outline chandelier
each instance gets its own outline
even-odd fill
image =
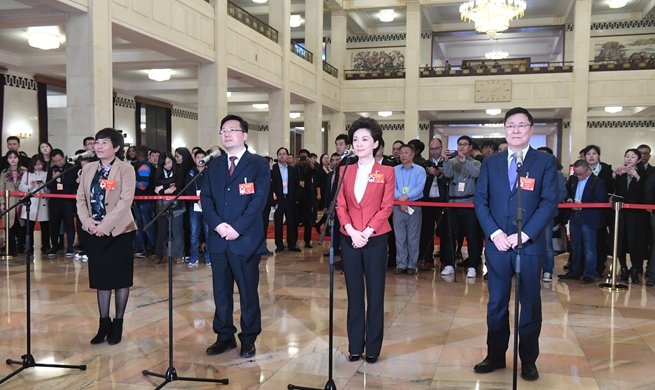
[[[500,50],[498,39],[495,40],[495,45],[494,50],[485,54],[485,58],[495,60],[504,59],[508,57],[510,53],[503,51]]]
[[[491,40],[494,38],[496,33],[504,31],[509,27],[510,20],[517,18],[523,17],[526,6],[526,0],[470,0],[460,5],[460,9],[461,19],[475,22],[476,31],[487,34]]]

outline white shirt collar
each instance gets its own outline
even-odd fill
[[[232,156],[236,156],[237,158],[236,162],[238,163],[241,159],[243,155],[247,149],[244,147],[241,151],[235,154],[231,154],[230,152],[227,152],[228,160],[228,164],[230,160],[231,155]]]
[[[509,165],[509,160],[510,162],[512,155],[516,152],[509,148],[508,148],[508,158],[507,156],[508,163]],[[523,152],[523,159],[525,159],[527,155],[529,148],[530,150],[530,146],[528,143],[528,146],[522,150]]]

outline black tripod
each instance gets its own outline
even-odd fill
[[[156,373],[143,369],[142,374],[146,376],[152,376],[165,379],[155,390],[159,390],[169,383],[180,380],[185,381],[203,382],[229,384],[229,379],[194,378],[188,377],[178,377],[173,361],[173,282],[172,278],[173,272],[172,266],[173,262],[172,247],[172,226],[173,212],[172,208],[177,204],[179,198],[191,184],[195,183],[196,180],[203,175],[207,168],[205,168],[197,175],[172,199],[168,203],[164,204],[163,208],[148,225],[144,226],[144,232],[165,213],[167,218],[168,228],[167,242],[168,246],[167,252],[168,262],[168,283],[169,293],[168,298],[169,324],[169,366],[165,374]]]
[[[334,244],[331,243],[329,251],[330,266],[329,289],[329,330],[328,341],[329,345],[328,360],[328,379],[323,389],[299,386],[288,384],[288,390],[337,390],[336,385],[333,379],[333,341],[334,299]],[[345,163],[345,167],[337,185],[335,193],[328,210],[328,218],[330,222],[331,240],[335,238],[334,231],[335,207],[337,198],[341,188],[350,160]],[[327,224],[325,224],[317,245],[321,245],[327,230]],[[349,157],[344,157],[348,159]]]
[[[22,366],[13,372],[0,380],[1,384],[27,368],[38,367],[64,368],[73,369],[86,370],[86,365],[67,365],[55,364],[37,363],[31,353],[31,302],[30,271],[31,240],[30,233],[30,214],[31,198],[48,184],[57,178],[53,178],[50,182],[43,184],[33,191],[28,193],[15,204],[4,211],[0,216],[8,215],[10,211],[23,204],[26,209],[26,237],[25,248],[26,257],[25,261],[26,287],[26,331],[27,335],[26,340],[26,353],[21,356],[21,360],[6,359],[6,364],[19,364]],[[61,176],[76,167],[72,166],[64,171]],[[5,228],[9,228],[8,223]]]

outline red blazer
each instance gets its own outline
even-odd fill
[[[340,231],[347,235],[344,226],[350,223],[357,231],[362,231],[368,226],[375,230],[374,236],[385,234],[391,230],[388,219],[392,212],[394,198],[395,172],[393,167],[383,166],[375,161],[371,173],[384,174],[384,183],[378,183],[368,182],[361,203],[357,202],[354,192],[356,176],[359,168],[358,164],[351,165],[346,173],[341,190],[337,199],[337,213],[341,226]],[[341,176],[345,167],[341,167]]]

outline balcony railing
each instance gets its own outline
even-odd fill
[[[338,69],[337,69],[325,61],[323,61],[323,71],[331,75],[336,78],[338,78]]]
[[[503,75],[512,74],[528,74],[551,73],[557,73],[572,72],[573,68],[573,62],[547,62],[543,63],[529,63],[526,67],[525,65],[499,66],[469,66],[471,65],[460,66],[420,67],[420,77],[442,77],[465,76]]]
[[[655,61],[652,57],[648,59],[627,61],[610,61],[594,62],[590,63],[589,68],[590,71],[607,71],[630,70],[634,70],[655,69]]]
[[[313,63],[313,53],[309,51],[296,42],[292,41],[291,42],[291,51],[295,54],[302,58],[311,63]]]
[[[278,31],[264,23],[246,11],[234,4],[230,2],[228,2],[227,10],[229,15],[244,24],[263,35],[275,42],[278,43]]]
[[[375,70],[345,70],[344,73],[347,80],[368,79],[384,79],[401,78],[405,78],[405,68],[393,68],[395,69]]]

